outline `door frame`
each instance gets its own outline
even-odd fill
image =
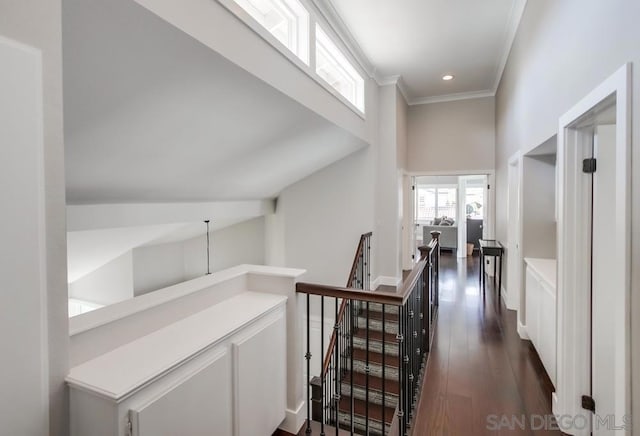
[[[466,176],[483,175],[487,177],[487,183],[490,189],[485,189],[485,200],[487,204],[485,205],[486,223],[483,218],[483,226],[482,237],[485,239],[495,239],[495,226],[496,212],[495,208],[496,202],[496,178],[494,169],[473,169],[469,170],[433,171],[411,171],[406,173],[413,176],[413,183],[415,186],[415,178],[422,176]],[[487,274],[493,274],[492,267],[487,267]],[[413,224],[415,227],[415,212],[414,210]],[[487,260],[492,263],[492,258]]]
[[[517,330],[521,338],[528,339],[526,332],[526,326],[524,304],[524,260],[522,255],[523,235],[523,160],[522,153],[518,151],[508,159],[507,188],[507,280],[506,282],[507,290],[502,290],[502,295],[507,297],[505,303],[507,308],[513,310],[517,310]],[[511,180],[511,171],[516,171],[516,175],[518,182],[518,219],[517,219],[515,235],[511,235],[509,222],[511,207],[511,190],[509,185]],[[519,256],[511,256],[510,252],[511,238],[514,237],[519,249]],[[512,277],[511,271],[515,268],[516,276]],[[515,284],[515,288],[511,285]]]
[[[631,199],[630,195],[631,111],[631,64],[627,63],[591,92],[560,118],[558,137],[558,299],[557,316],[558,326],[557,349],[557,389],[553,396],[553,414],[572,418],[585,417],[588,421],[592,416],[582,408],[580,403],[581,395],[589,392],[590,374],[589,351],[583,346],[590,343],[590,299],[585,291],[590,285],[590,220],[583,219],[590,192],[583,177],[581,168],[586,146],[593,138],[578,124],[594,115],[594,109],[615,97],[616,111],[616,174],[615,187],[616,209],[609,235],[614,239],[616,254],[620,259],[611,272],[613,285],[611,289],[615,310],[612,320],[615,324],[615,345],[617,352],[614,356],[617,378],[613,381],[620,404],[616,401],[616,414],[619,410],[630,416],[630,397],[631,393],[630,360],[631,353],[630,330],[630,223]],[[577,435],[588,435],[591,429],[568,428],[564,431]],[[628,428],[624,434],[632,434]],[[617,422],[623,418],[618,415]]]

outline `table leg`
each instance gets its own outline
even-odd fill
[[[485,257],[486,256],[482,255],[481,260],[481,283],[483,295],[485,292],[486,281],[485,270]]]
[[[502,252],[499,257],[500,266],[499,271],[498,290],[499,303],[500,303],[501,293],[502,272],[503,270],[503,259]]]
[[[497,258],[495,255],[493,257],[494,261],[493,269],[494,275],[493,277],[494,287],[496,283],[497,269]]]

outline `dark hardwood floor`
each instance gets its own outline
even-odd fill
[[[549,429],[554,427],[551,411],[551,394],[553,387],[531,343],[520,339],[517,333],[515,312],[506,309],[502,302],[498,303],[492,280],[487,279],[486,295],[482,295],[479,289],[479,256],[459,260],[452,253],[442,252],[440,268],[440,304],[433,343],[424,377],[422,390],[411,432],[412,436],[534,435],[561,435],[561,431]],[[318,424],[313,422],[313,434],[320,434]],[[394,287],[381,287],[377,290],[395,291]],[[325,434],[334,434],[332,429]],[[341,435],[349,432],[340,431]]]
[[[498,303],[492,280],[487,280],[486,296],[480,293],[478,279],[478,256],[458,260],[454,255],[442,254],[441,259],[440,304],[433,345],[429,358],[412,434],[417,435],[503,435],[562,434],[553,428],[551,413],[551,394],[553,387],[535,351],[529,341],[522,341],[517,334],[515,312],[507,310],[502,302]]]

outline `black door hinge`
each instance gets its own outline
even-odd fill
[[[415,190],[415,185],[413,185],[412,188],[412,190]]]
[[[488,183],[487,188],[487,190],[490,190],[490,186]]]
[[[587,158],[583,160],[583,173],[595,173],[596,171],[596,159],[594,158]]]
[[[415,259],[415,255],[413,253],[411,256],[412,259]]]
[[[590,396],[584,395],[583,394],[581,404],[582,402],[582,408],[591,412],[595,413],[595,400]]]

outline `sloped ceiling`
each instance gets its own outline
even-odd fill
[[[365,146],[364,142],[331,123],[223,58],[130,0],[63,0],[64,119],[65,123],[67,196],[68,204],[84,204],[130,202],[172,202],[272,198],[287,186]]]

